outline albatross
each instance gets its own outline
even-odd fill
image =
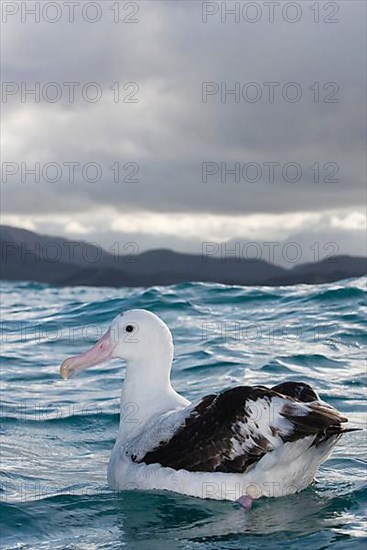
[[[166,490],[201,498],[236,501],[245,508],[251,508],[253,500],[262,497],[277,497],[299,492],[311,484],[320,465],[329,455],[342,434],[354,429],[346,427],[347,418],[331,406],[322,401],[309,384],[287,381],[270,388],[263,386],[238,386],[205,396],[197,403],[192,403],[175,391],[169,382],[174,350],[171,332],[165,323],[155,314],[143,309],[125,311],[117,317],[101,340],[88,351],[65,360],[60,367],[61,376],[66,379],[74,373],[112,358],[120,358],[126,362],[126,373],[121,396],[120,421],[117,438],[109,460],[107,476],[111,490]]]

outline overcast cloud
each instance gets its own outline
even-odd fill
[[[3,98],[3,221],[48,233],[95,240],[106,247],[118,239],[136,240],[141,249],[160,246],[197,251],[203,239],[223,241],[237,239],[303,239],[308,235],[339,242],[341,252],[365,253],[365,187],[366,3],[358,1],[320,2],[319,23],[315,22],[314,2],[294,2],[302,14],[298,22],[288,23],[285,18],[295,18],[296,7],[284,12],[285,1],[274,5],[274,23],[269,22],[269,3],[256,2],[246,13],[250,19],[261,13],[260,21],[250,23],[242,18],[238,24],[231,15],[222,23],[219,3],[164,1],[120,2],[120,22],[114,23],[113,1],[99,2],[102,17],[94,24],[81,17],[81,1],[75,9],[75,21],[70,23],[66,2],[57,2],[61,19],[54,24],[22,12],[23,3],[29,8],[34,2],[3,2]],[[103,95],[95,104],[82,98],[80,90],[88,82],[96,82]],[[59,102],[44,101],[41,90],[52,81],[63,92]],[[33,87],[40,82],[40,102],[29,94],[22,99],[20,89]],[[238,82],[241,96],[220,95],[221,82],[230,91]],[[40,163],[40,182],[20,167],[32,168],[36,162]],[[42,170],[50,162],[61,168],[58,182],[49,181],[57,174],[52,166],[43,178]],[[67,82],[76,82],[74,103],[69,100]],[[81,168],[90,162],[98,164],[99,175],[92,166],[83,176]],[[220,10],[203,22],[203,10]],[[274,101],[269,101],[270,82],[274,82]],[[74,182],[70,182],[70,163],[75,163]],[[115,102],[117,86],[119,82],[120,101]],[[237,167],[237,176],[224,171]],[[138,20],[134,23],[122,22],[124,17]],[[45,90],[53,98],[56,87]],[[242,11],[249,2],[238,2]],[[20,9],[13,16],[11,4]],[[51,6],[47,18],[55,17]],[[117,183],[116,168],[118,162],[120,169]],[[88,17],[95,17],[92,6]],[[339,20],[329,24],[324,19]]]

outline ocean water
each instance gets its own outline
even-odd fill
[[[320,467],[316,484],[299,494],[275,499],[259,499],[248,513],[233,503],[202,500],[166,492],[110,492],[106,482],[106,467],[118,426],[118,403],[125,367],[116,360],[105,365],[88,370],[64,382],[59,375],[59,366],[63,359],[90,347],[119,312],[133,308],[146,308],[160,315],[172,329],[175,343],[175,358],[172,375],[174,387],[190,400],[198,400],[208,393],[241,384],[274,384],[287,380],[304,381],[313,384],[323,398],[347,415],[353,427],[364,427],[366,422],[366,386],[365,279],[354,279],[326,285],[272,288],[264,287],[249,288],[214,284],[189,284],[145,289],[59,288],[34,283],[2,284],[2,362],[1,549],[170,549],[333,549],[366,548],[365,520],[366,500],[366,432],[355,432],[344,436],[331,457]]]

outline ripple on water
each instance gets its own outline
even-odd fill
[[[303,381],[314,385],[321,397],[344,412],[355,426],[365,426],[365,335],[364,328],[365,278],[324,285],[269,288],[196,283],[146,289],[60,288],[35,283],[3,284],[2,435],[3,439],[1,496],[2,548],[51,549],[155,548],[160,549],[278,549],[365,548],[364,517],[366,502],[366,452],[364,432],[353,432],[343,437],[333,455],[319,470],[316,484],[300,494],[282,498],[257,501],[249,514],[232,503],[201,500],[171,493],[150,492],[113,494],[106,486],[106,467],[118,426],[119,393],[124,372],[118,361],[86,372],[66,383],[59,378],[58,367],[64,358],[87,348],[121,311],[133,308],[147,308],[159,314],[171,326],[176,347],[173,375],[174,387],[189,399],[198,399],[208,393],[239,384],[276,384],[283,380]],[[98,331],[83,331],[85,326],[97,327]]]

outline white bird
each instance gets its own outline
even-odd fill
[[[171,332],[165,323],[154,314],[145,310],[135,309],[123,313],[117,317],[101,340],[87,352],[65,360],[61,366],[60,373],[65,379],[75,372],[113,358],[120,358],[126,361],[127,367],[121,398],[120,423],[117,439],[110,458],[107,477],[110,488],[114,490],[167,490],[202,498],[237,501],[246,508],[250,508],[254,498],[281,496],[298,492],[310,485],[320,464],[327,458],[343,432],[352,431],[342,425],[348,420],[334,408],[321,401],[316,393],[307,383],[285,382],[270,389],[263,386],[239,386],[206,396],[196,404],[191,403],[172,388],[170,374],[174,350]]]

